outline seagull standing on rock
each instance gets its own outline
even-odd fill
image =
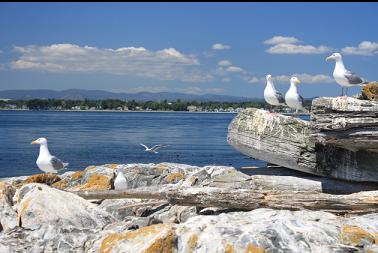
[[[341,53],[333,53],[333,54],[327,57],[326,60],[327,61],[332,59],[336,61],[335,66],[333,73],[333,76],[335,80],[342,88],[342,92],[341,96],[344,96],[344,87],[345,89],[345,95],[347,95],[347,91],[349,87],[356,86],[362,86],[362,85],[367,83],[365,80],[354,73],[346,69],[343,62]]]
[[[167,145],[156,145],[151,148],[150,148],[145,145],[141,143],[140,145],[142,145],[145,149],[146,152],[148,152],[156,154],[158,153],[157,150],[163,147],[167,147]]]
[[[124,190],[128,189],[128,183],[126,178],[122,170],[123,169],[117,169],[116,173],[116,177],[114,181],[114,189],[117,190]]]
[[[47,139],[42,137],[36,140],[31,142],[31,144],[39,144],[40,146],[40,151],[36,163],[40,170],[44,171],[46,173],[57,173],[61,170],[65,169],[69,164],[70,163],[63,163],[61,160],[54,156],[50,154],[47,143]]]
[[[298,94],[297,88],[296,86],[302,82],[296,77],[294,75],[290,80],[290,87],[286,94],[285,95],[285,101],[287,105],[291,108],[296,110],[296,114],[298,111],[298,110],[307,111],[304,107],[303,105],[304,101],[303,97]]]
[[[266,86],[264,92],[264,97],[266,102],[272,106],[276,106],[285,105],[285,99],[283,95],[275,89],[274,83],[273,82],[272,77],[269,73],[266,77],[266,82],[267,80]]]

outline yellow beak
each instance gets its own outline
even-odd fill
[[[31,144],[40,144],[36,141],[32,141]]]
[[[301,82],[298,78],[296,82],[298,84],[300,84]]]
[[[329,55],[325,60],[327,61],[332,59],[331,55],[330,57]]]

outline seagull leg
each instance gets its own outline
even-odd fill
[[[341,96],[344,96],[344,88],[342,86],[342,91]]]

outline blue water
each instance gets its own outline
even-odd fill
[[[251,159],[234,150],[227,142],[227,127],[236,114],[226,113],[198,113],[176,112],[163,113],[155,112],[64,112],[42,111],[0,111],[0,177],[27,175],[41,173],[35,164],[40,148],[36,145],[30,145],[31,141],[41,137],[48,138],[50,152],[65,162],[70,162],[69,170],[81,170],[90,165],[97,165],[109,163],[148,163],[171,162],[203,166],[208,165],[224,165],[237,167],[248,166],[264,166],[264,162]],[[143,143],[147,145],[166,144],[170,146],[160,149],[158,154],[147,153],[139,143]]]

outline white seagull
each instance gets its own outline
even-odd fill
[[[264,91],[264,95],[265,101],[269,104],[273,106],[285,105],[285,99],[282,93],[278,92],[275,88],[272,78],[272,77],[269,73],[266,77],[266,82],[267,80],[266,86]]]
[[[303,106],[304,98],[298,94],[296,85],[302,82],[296,77],[294,75],[290,80],[290,87],[288,91],[286,92],[285,97],[285,101],[287,105],[291,108],[296,110],[296,114],[298,111],[298,110],[307,111]]]
[[[42,137],[43,138],[39,138],[36,140],[31,142],[31,144],[39,144],[40,146],[40,151],[36,163],[40,170],[44,171],[46,173],[59,173],[57,172],[64,169],[70,164],[68,163],[63,163],[61,160],[54,156],[50,154],[47,143],[47,139]]]
[[[346,89],[345,91],[345,95],[347,95],[347,91],[349,87],[356,86],[361,86],[367,82],[360,77],[354,73],[346,69],[343,62],[341,53],[333,53],[333,54],[327,57],[326,60],[327,61],[332,59],[336,61],[335,66],[333,73],[333,76],[335,80],[342,88],[342,92],[341,96],[344,96],[344,88]]]
[[[167,145],[156,145],[151,148],[150,148],[145,145],[141,143],[140,145],[142,145],[145,149],[146,152],[148,152],[156,154],[158,153],[157,150],[163,147],[167,147]]]
[[[123,169],[117,169],[116,173],[116,177],[114,181],[114,189],[117,190],[123,190],[128,189],[128,183],[126,178],[122,170]]]

